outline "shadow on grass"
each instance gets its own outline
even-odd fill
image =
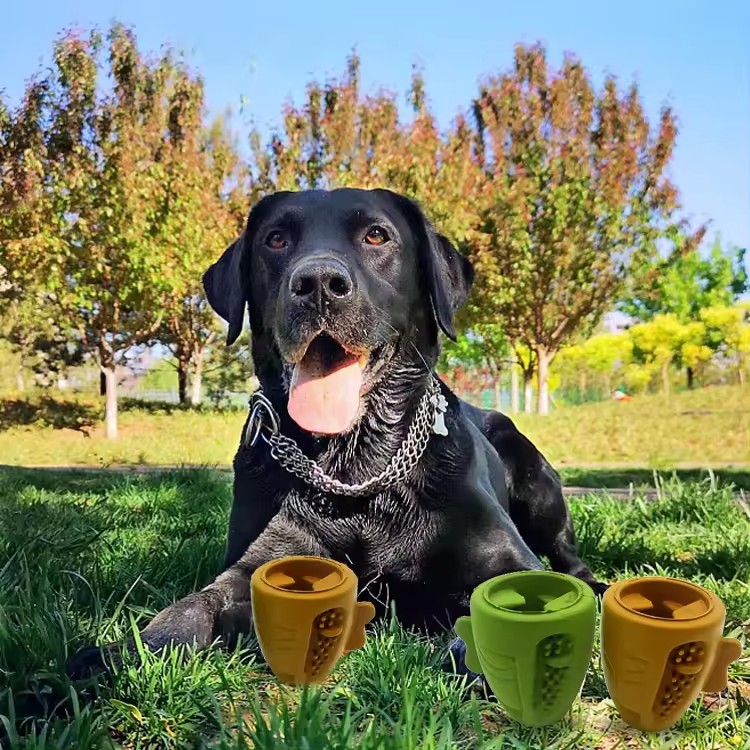
[[[728,620],[736,623],[750,618],[750,601],[747,583],[750,579],[750,522],[745,505],[737,500],[730,485],[708,478],[700,482],[686,482],[673,478],[660,485],[661,497],[660,502],[645,502],[641,499],[625,502],[603,496],[578,497],[570,504],[578,539],[578,548],[582,558],[600,575],[606,576],[608,580],[635,575],[663,575],[692,580],[721,590],[721,597],[729,597],[727,604]]]
[[[193,412],[197,413],[205,411],[214,411],[204,407],[198,406],[193,406],[187,403],[183,403],[157,400],[140,400],[136,398],[124,396],[118,400],[118,406],[124,412],[137,412],[150,415],[168,416],[180,412]]]
[[[122,640],[130,614],[141,622],[175,599],[206,584],[219,571],[223,554],[231,491],[226,479],[212,472],[195,470],[132,475],[118,473],[15,469],[0,469],[0,613],[0,716],[14,712],[19,726],[69,709],[70,685],[63,673],[65,659],[83,643]]]
[[[646,564],[654,568],[669,571],[670,575],[684,579],[698,579],[704,576],[722,580],[746,580],[750,569],[747,546],[731,550],[725,549],[703,550],[698,557],[688,554],[682,559],[676,557],[674,550],[658,549],[647,537],[633,536],[609,540],[605,550],[591,551],[586,557],[586,561],[595,568],[603,568],[611,572],[631,571],[640,569]]]
[[[209,402],[204,402],[197,405],[177,403],[168,401],[150,400],[145,400],[129,397],[121,397],[118,402],[120,409],[125,412],[130,411],[154,415],[161,415],[168,416],[175,413],[188,412],[199,414],[233,413],[247,411],[247,406],[244,402],[233,407],[232,405],[219,407]]]
[[[27,468],[0,464],[0,510],[4,503],[5,499],[17,497],[20,492],[34,490],[52,492],[62,491],[73,494],[82,493],[91,493],[103,495],[114,488],[122,486],[125,479],[123,473],[100,470],[81,469]]]
[[[605,468],[587,469],[563,468],[559,472],[566,486],[576,486],[597,489],[627,488],[632,484],[637,487],[655,487],[654,470],[646,468],[610,469]],[[750,469],[719,469],[711,472],[721,484],[733,484],[737,490],[750,490]],[[675,476],[683,482],[689,482],[705,480],[709,475],[709,471],[705,469],[675,469],[673,470],[658,470],[658,474],[662,477]]]
[[[57,400],[48,396],[41,396],[31,399],[8,399],[0,400],[0,430],[8,429],[19,426],[50,427],[57,429],[71,429],[87,434],[100,417],[99,410],[92,405],[75,401]]]
[[[88,434],[93,427],[103,419],[103,402],[60,398],[43,394],[20,398],[10,398],[0,399],[0,430],[9,429],[13,427],[51,427],[55,429],[72,429]],[[150,401],[125,396],[118,398],[118,407],[121,412],[135,412],[152,416],[168,416],[181,412],[189,412],[197,414],[230,413],[245,411],[247,407],[243,404],[219,408],[209,403],[194,405],[160,401]]]
[[[131,579],[144,572],[135,553],[149,554],[147,569],[155,574],[167,569],[180,578],[190,573],[191,579],[196,577],[196,561],[194,555],[203,544],[213,560],[223,552],[231,493],[226,477],[210,470],[192,469],[142,473],[8,468],[0,469],[0,572],[9,559],[19,554],[31,557],[32,550],[40,563],[52,560],[58,567],[65,564],[85,575],[90,572],[98,583]],[[90,542],[84,551],[68,541],[88,533]],[[96,561],[89,571],[86,564]]]

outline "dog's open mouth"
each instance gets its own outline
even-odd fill
[[[339,434],[351,427],[358,415],[365,370],[368,360],[367,354],[358,354],[349,351],[327,334],[320,334],[312,340],[302,358],[295,364],[290,384],[288,411],[291,418],[302,428],[312,433],[327,435]]]

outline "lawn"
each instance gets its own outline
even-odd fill
[[[739,464],[750,465],[750,389],[747,385],[704,388],[676,393],[667,399],[660,395],[642,395],[628,402],[593,403],[558,410],[546,418],[523,415],[516,417],[517,425],[549,455],[558,468],[605,464],[670,468],[683,465],[723,467]]]
[[[695,703],[676,728],[661,735],[646,735],[626,727],[617,717],[607,697],[597,652],[580,697],[566,720],[548,729],[527,730],[509,721],[495,702],[460,678],[439,671],[446,641],[427,641],[387,623],[372,630],[365,647],[342,660],[326,686],[306,691],[279,687],[249,643],[231,655],[215,650],[184,656],[174,651],[162,658],[147,658],[141,669],[126,665],[110,687],[74,689],[60,671],[66,655],[83,643],[115,640],[169,602],[210,579],[220,562],[231,491],[225,475],[198,469],[164,473],[64,472],[10,468],[0,471],[0,747],[4,749],[183,748],[187,747],[334,750],[432,750],[454,748],[498,750],[651,748],[712,749],[750,748],[750,639],[743,627],[750,619],[750,509],[735,502],[731,487],[709,481],[668,480],[658,502],[621,502],[597,495],[572,500],[583,555],[599,575],[610,580],[642,573],[664,573],[701,582],[720,595],[728,608],[727,630],[744,640],[744,658],[732,666],[730,690]]]
[[[620,468],[733,467],[750,465],[750,386],[722,386],[677,393],[667,400],[657,395],[641,396],[625,403],[606,402],[559,409],[548,417],[517,415],[516,422],[558,468],[615,467]],[[11,465],[178,465],[228,465],[234,455],[246,413],[242,411],[218,413],[123,401],[120,418],[120,436],[115,442],[103,439],[101,402],[33,398],[0,400],[0,462]]]

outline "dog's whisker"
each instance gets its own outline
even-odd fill
[[[383,601],[382,596],[382,584],[381,584],[377,593],[378,594],[370,594],[370,598],[376,602],[382,607],[387,610],[387,596],[385,601]]]
[[[426,373],[429,373],[431,369],[426,360],[422,354],[419,350],[414,342],[411,342],[411,345],[417,354],[424,365]]]
[[[375,579],[374,579],[367,581],[359,590],[358,594],[359,596],[363,595],[368,592],[368,590]]]

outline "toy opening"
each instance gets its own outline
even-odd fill
[[[295,559],[283,559],[272,565],[265,571],[264,579],[266,583],[278,589],[296,593],[312,593],[326,591],[340,585],[344,580],[344,576],[339,567],[332,561],[314,558],[299,558]]]
[[[685,581],[663,578],[633,580],[623,585],[617,597],[623,606],[633,612],[658,619],[671,620],[688,620],[700,617],[708,613],[713,607],[709,594],[697,586]]]
[[[486,600],[494,607],[519,613],[534,614],[552,613],[572,606],[580,599],[582,595],[576,581],[564,576],[544,571],[502,575],[489,585],[485,593]]]

